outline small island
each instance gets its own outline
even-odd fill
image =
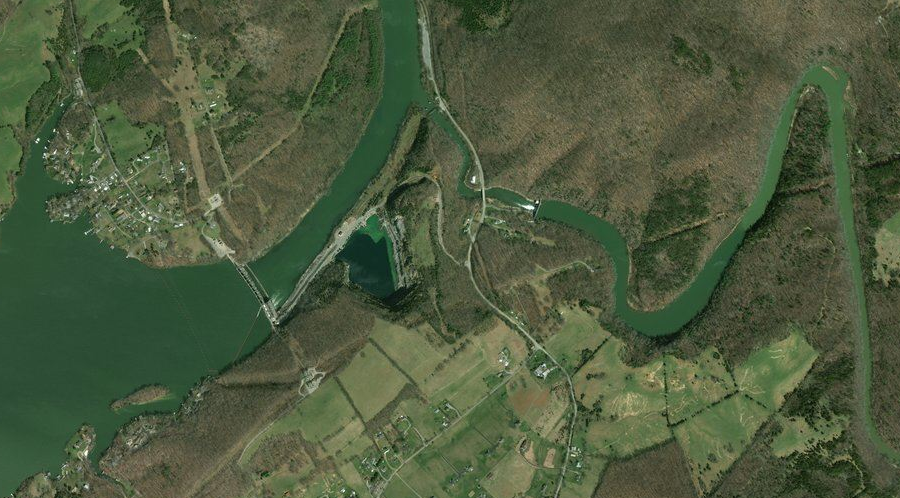
[[[169,398],[172,394],[168,388],[159,384],[152,384],[139,387],[131,393],[124,397],[113,401],[110,405],[110,409],[116,412],[131,406],[147,404]]]

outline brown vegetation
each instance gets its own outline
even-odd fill
[[[163,399],[171,395],[171,393],[167,387],[158,384],[154,384],[141,387],[128,395],[122,398],[116,400],[111,403],[110,407],[114,412],[133,405],[138,405],[150,403]]]
[[[632,249],[641,244],[645,214],[651,209],[654,193],[669,182],[678,182],[700,171],[709,171],[709,212],[725,214],[708,222],[697,260],[703,261],[734,225],[739,215],[755,194],[780,108],[808,65],[830,59],[850,70],[853,82],[866,80],[866,118],[879,133],[863,144],[868,154],[886,148],[898,134],[897,120],[880,101],[884,93],[898,94],[886,52],[890,36],[878,20],[886,13],[884,2],[872,1],[847,4],[826,1],[811,5],[753,2],[747,4],[647,2],[604,4],[586,1],[562,4],[546,1],[510,2],[508,19],[497,28],[472,32],[458,9],[443,1],[429,1],[435,25],[437,72],[451,108],[478,148],[489,184],[511,188],[530,197],[563,199],[603,217],[619,227]],[[656,308],[669,301],[690,279],[684,279],[674,290],[658,295],[647,294],[642,306]],[[892,18],[898,15],[895,8],[887,9]]]
[[[673,442],[643,453],[633,458],[609,465],[593,498],[641,498],[645,497],[668,498],[690,498],[696,496],[691,482],[687,463],[681,450],[676,443]]]

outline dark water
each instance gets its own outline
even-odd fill
[[[391,295],[395,290],[395,284],[392,269],[390,250],[387,237],[381,237],[378,241],[366,233],[359,231],[351,236],[347,244],[337,257],[349,265],[349,279],[374,296],[380,298],[385,298]]]

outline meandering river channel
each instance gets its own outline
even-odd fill
[[[10,491],[26,476],[37,471],[57,469],[63,458],[63,444],[83,421],[98,427],[100,449],[108,443],[115,429],[136,412],[115,414],[107,408],[110,402],[144,383],[163,383],[181,396],[201,377],[217,371],[268,335],[268,322],[257,318],[258,304],[230,264],[162,271],[150,269],[84,235],[86,220],[70,225],[50,224],[44,211],[44,199],[65,188],[48,177],[42,166],[42,145],[35,144],[17,186],[18,200],[0,228],[0,405],[0,495]],[[817,67],[808,71],[787,98],[768,153],[765,171],[756,196],[731,234],[720,244],[688,289],[663,309],[648,312],[632,309],[626,299],[630,261],[627,245],[614,226],[574,206],[552,200],[541,200],[536,219],[562,223],[584,232],[602,244],[614,262],[616,310],[626,323],[650,337],[674,333],[703,309],[747,232],[763,214],[776,187],[798,97],[803,85],[816,85],[825,92],[829,104],[831,153],[837,188],[837,198],[857,305],[857,324],[867,387],[871,384],[872,366],[862,273],[854,223],[843,101],[848,76],[839,70]],[[301,274],[328,242],[329,236],[385,162],[408,107],[414,103],[434,109],[422,84],[416,9],[413,0],[381,0],[385,54],[383,94],[354,152],[330,188],[290,235],[251,266],[277,305],[290,294]],[[886,445],[872,425],[870,391],[865,391],[867,433],[883,453],[900,460],[900,454]],[[529,202],[504,189],[489,189],[489,196],[515,205]],[[460,137],[444,117],[435,111],[431,116],[462,145]],[[41,130],[41,144],[46,144],[55,120]],[[170,400],[150,408],[171,410],[179,403]],[[461,173],[457,193],[471,196]]]

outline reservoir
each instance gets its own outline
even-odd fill
[[[137,408],[113,414],[108,404],[143,384],[161,383],[173,390],[174,399],[141,408],[173,411],[192,385],[250,351],[269,334],[269,325],[264,316],[257,319],[259,304],[230,263],[162,271],[149,268],[102,243],[93,236],[83,234],[90,226],[84,220],[68,225],[50,222],[43,208],[46,198],[67,188],[44,173],[41,156],[59,113],[40,132],[40,145],[32,142],[23,174],[16,182],[18,199],[0,226],[0,407],[0,497],[12,492],[25,477],[42,470],[58,473],[64,458],[64,445],[83,422],[96,426],[98,436],[96,456],[108,445],[116,429],[138,413]]]
[[[47,197],[66,189],[45,175],[40,156],[53,127],[54,119],[40,131],[40,145],[32,144],[23,175],[16,184],[19,199],[0,226],[0,397],[0,496],[12,491],[28,475],[43,470],[57,471],[64,457],[63,446],[82,422],[97,427],[99,449],[105,448],[117,428],[137,412],[113,413],[107,405],[142,384],[161,383],[170,388],[177,397],[145,408],[156,410],[174,410],[187,390],[204,376],[214,374],[259,344],[269,333],[268,321],[259,314],[259,304],[230,263],[162,271],[151,269],[83,234],[89,227],[85,220],[69,225],[51,224],[43,209]],[[626,299],[630,261],[627,245],[614,226],[574,206],[552,200],[542,200],[535,217],[577,228],[604,246],[616,268],[615,309],[626,323],[650,337],[674,333],[705,307],[732,255],[766,208],[776,186],[798,96],[803,83],[820,86],[828,96],[832,153],[840,211],[857,299],[859,332],[863,337],[867,385],[871,378],[871,361],[858,246],[855,237],[843,115],[843,94],[848,78],[820,67],[810,70],[787,98],[770,147],[764,174],[755,198],[732,233],[720,244],[690,286],[667,307],[649,312],[632,309]],[[382,96],[353,153],[328,190],[287,237],[251,266],[276,305],[283,301],[388,157],[396,134],[411,103],[432,109],[421,83],[416,9],[413,0],[381,0],[385,58]],[[350,264],[352,280],[375,296],[393,291],[396,279],[390,258],[389,238],[380,235],[378,219],[353,235],[339,257]],[[530,201],[511,191],[490,188],[488,195],[512,204],[532,206]],[[473,195],[463,182],[469,160],[467,152],[456,192]],[[430,116],[461,143],[460,138],[439,112]],[[867,412],[867,433],[880,442]]]

